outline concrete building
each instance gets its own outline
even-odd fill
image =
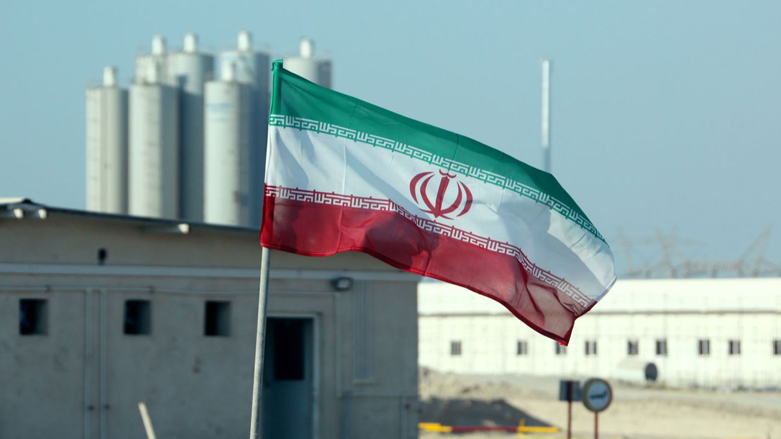
[[[146,402],[158,438],[240,438],[248,435],[257,306],[259,256],[258,229],[222,226],[52,208],[26,200],[0,200],[0,377],[0,438],[125,439],[145,437],[137,404]],[[264,392],[266,438],[412,438],[417,436],[417,328],[416,277],[391,268],[367,256],[354,253],[325,258],[310,258],[272,251]]]
[[[730,279],[661,279],[619,280],[611,292],[591,311],[576,322],[570,345],[566,348],[536,333],[493,301],[463,289],[442,283],[424,282],[419,285],[419,347],[420,365],[441,371],[480,374],[516,374],[570,376],[599,376],[611,379],[642,382],[656,375],[656,381],[671,386],[721,388],[781,388],[781,278],[734,278]]]

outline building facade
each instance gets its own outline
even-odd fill
[[[493,301],[460,288],[440,283],[426,282],[419,285],[420,366],[447,372],[483,374],[518,374],[586,377],[593,376],[636,382],[654,381],[668,386],[722,388],[781,388],[781,278],[737,278],[733,279],[661,279],[619,280],[611,291],[591,311],[576,322],[569,346],[565,347],[534,332]]]
[[[0,377],[0,438],[124,439],[146,437],[137,404],[145,402],[158,438],[246,437],[249,428],[260,258],[257,229],[220,226],[50,208],[25,200],[0,200]],[[272,251],[264,382],[264,438],[416,438],[417,368],[417,279],[361,254],[343,254],[327,258],[310,258]]]

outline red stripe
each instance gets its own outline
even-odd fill
[[[518,318],[540,333],[565,345],[569,340],[574,320],[586,310],[566,294],[528,273],[515,257],[487,250],[472,244],[421,229],[411,221],[393,212],[321,204],[266,196],[264,200],[264,214],[260,240],[264,247],[310,256],[329,256],[340,252],[353,251],[363,252],[399,269],[462,286],[499,302]]]

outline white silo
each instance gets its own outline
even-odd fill
[[[324,87],[331,88],[331,61],[322,59],[316,58],[314,52],[314,41],[305,37],[300,40],[300,57],[284,58],[284,68],[308,80]]]
[[[203,221],[203,210],[204,136],[204,88],[206,81],[213,80],[214,56],[198,51],[197,35],[193,33],[186,33],[183,51],[171,53],[167,56],[166,67],[166,84],[176,87],[180,92],[180,139],[181,143],[180,158],[180,212],[182,218],[193,221]]]
[[[152,64],[144,82],[131,85],[129,96],[129,158],[128,162],[129,188],[128,204],[130,214],[139,216],[173,218],[179,218],[179,113],[178,92],[176,88],[163,84],[159,66]]]
[[[268,114],[270,91],[270,58],[268,54],[252,50],[251,34],[246,31],[241,31],[238,37],[237,50],[222,52],[219,57],[221,72],[232,72],[235,82],[249,86],[249,113],[248,117],[249,129],[248,151],[247,157],[249,165],[249,178],[250,184],[248,197],[249,221],[239,225],[246,226],[259,226],[261,218],[261,207],[263,192],[264,164],[267,138]]]
[[[87,209],[93,211],[120,214],[126,214],[128,210],[127,199],[128,183],[127,174],[128,128],[127,116],[128,112],[128,91],[117,86],[117,71],[115,67],[106,67],[104,71],[103,86],[88,88],[86,94],[86,108],[87,188]]]
[[[208,82],[205,89],[205,153],[204,222],[241,226],[250,225],[253,221],[251,197],[261,196],[254,189],[252,180],[251,133],[249,120],[252,95],[252,87],[236,80],[236,65],[222,63],[221,69],[221,80]]]
[[[150,74],[158,74],[167,77],[167,70],[166,41],[164,36],[160,35],[155,35],[152,40],[151,53],[137,56],[135,62],[134,83],[151,82]],[[161,82],[160,77],[154,82]]]

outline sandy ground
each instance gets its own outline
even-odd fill
[[[613,383],[614,395],[613,404],[599,416],[600,438],[665,439],[751,439],[781,438],[781,392],[721,392],[632,387]],[[551,425],[562,429],[561,434],[546,437],[565,437],[567,408],[566,403],[558,401],[558,378],[520,376],[472,376],[445,374],[423,371],[420,378],[421,406],[421,422],[438,422],[448,425],[515,425],[520,417],[527,418],[527,425]],[[594,416],[580,403],[573,403],[573,438],[593,438]],[[472,439],[514,437],[515,433],[493,433],[489,434],[458,434],[459,439]],[[446,437],[451,435],[421,432],[421,438]],[[526,435],[541,438],[546,435]]]

